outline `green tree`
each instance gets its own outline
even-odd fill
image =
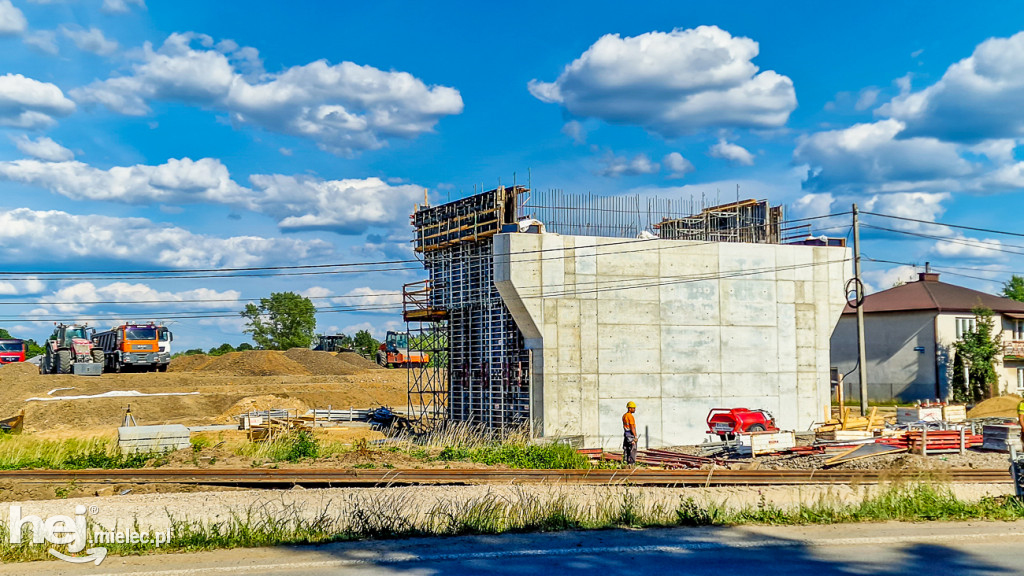
[[[359,330],[353,339],[353,348],[358,353],[366,357],[373,359],[381,343],[373,337],[368,330]]]
[[[258,306],[250,302],[240,314],[248,320],[244,332],[252,334],[252,338],[258,346],[264,349],[281,350],[297,347],[308,348],[313,338],[315,327],[315,307],[310,299],[291,292],[271,293],[270,298],[261,298]]]
[[[254,348],[251,343],[245,342],[234,348],[239,352],[244,351],[254,350]]]
[[[962,338],[953,345],[960,360],[961,372],[966,365],[968,377],[965,382],[962,377],[953,380],[955,398],[958,394],[966,402],[976,402],[995,395],[998,378],[994,365],[997,357],[1002,352],[1001,331],[996,330],[992,310],[978,306],[971,311],[975,314],[976,326],[974,330],[963,334]],[[956,388],[958,381],[962,383],[959,390]],[[954,371],[958,363],[955,358]]]
[[[32,339],[26,339],[26,359],[38,356],[45,354],[45,350],[42,346],[37,343]]]
[[[1008,281],[1004,283],[1002,293],[1003,296],[1019,302],[1024,302],[1024,277],[1016,275],[1012,275]]]
[[[224,343],[218,347],[212,348],[209,350],[208,355],[213,356],[219,356],[227,354],[236,350],[230,343]]]

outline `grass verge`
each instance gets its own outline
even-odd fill
[[[543,496],[522,488],[505,494],[491,492],[462,500],[440,501],[423,511],[410,490],[378,493],[368,498],[350,501],[309,513],[301,504],[253,507],[222,521],[204,522],[170,518],[170,541],[158,548],[151,544],[103,544],[111,555],[126,555],[296,544],[311,544],[368,539],[593,529],[686,526],[730,526],[748,524],[793,525],[896,521],[973,520],[1024,520],[1024,504],[1012,497],[985,498],[977,502],[959,501],[947,487],[923,484],[890,488],[855,504],[840,504],[823,500],[786,509],[761,500],[758,504],[734,509],[723,503],[701,503],[692,498],[681,498],[675,507],[645,500],[642,492],[627,487],[611,497],[584,502],[572,492]],[[48,559],[49,544],[32,544],[27,527],[23,534],[24,543],[11,545],[7,525],[0,525],[0,562],[14,562]],[[89,523],[89,533],[112,529]],[[51,546],[64,553],[67,546]]]

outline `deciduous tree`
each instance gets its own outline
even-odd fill
[[[316,323],[315,316],[316,309],[310,299],[292,292],[271,293],[270,298],[261,298],[259,304],[248,303],[240,315],[248,320],[244,332],[249,333],[258,346],[264,349],[282,350],[295,347],[308,348],[313,338]]]
[[[1003,296],[1020,302],[1024,302],[1024,277],[1017,275],[1012,275],[1008,281],[1004,283],[1002,293]]]

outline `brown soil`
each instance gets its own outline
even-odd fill
[[[53,438],[108,434],[121,424],[126,409],[130,406],[138,424],[183,424],[189,426],[233,423],[234,416],[250,409],[281,408],[304,411],[310,408],[363,409],[384,405],[400,409],[407,405],[407,375],[405,370],[369,370],[340,375],[318,375],[277,351],[250,351],[230,354],[214,359],[204,356],[180,357],[173,361],[168,372],[105,374],[101,376],[40,375],[36,367],[29,364],[11,364],[0,369],[0,417],[11,416],[25,409],[25,432]],[[198,395],[107,398],[55,401],[26,401],[33,397],[48,397],[48,392],[58,388],[72,388],[53,392],[52,397],[98,394],[118,390],[134,390],[144,393],[177,392],[198,392]],[[325,352],[316,352],[332,360],[334,356]]]
[[[968,418],[997,417],[1017,418],[1017,414],[1016,409],[1021,400],[1021,396],[1012,394],[989,399],[981,402],[968,412]]]
[[[168,367],[168,371],[172,372],[195,371],[200,370],[205,366],[212,362],[213,358],[204,354],[182,356],[172,359]]]
[[[362,372],[363,369],[327,352],[315,351],[303,348],[292,348],[283,353],[285,357],[301,365],[312,374],[319,375],[348,375]]]
[[[216,358],[211,362],[203,366],[200,370],[206,372],[216,372],[241,376],[309,375],[311,372],[290,358],[285,357],[282,352],[262,350],[260,351],[232,352]]]
[[[337,358],[354,365],[365,370],[379,370],[384,368],[374,362],[363,357],[358,354],[351,352],[342,352],[337,354]]]

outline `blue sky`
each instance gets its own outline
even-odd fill
[[[1024,13],[1011,3],[869,2],[842,5],[814,2],[720,4],[664,2],[626,7],[616,2],[520,3],[500,6],[417,2],[145,2],[141,0],[0,0],[0,243],[8,274],[0,278],[0,325],[25,337],[44,338],[56,318],[172,319],[179,349],[247,341],[235,312],[249,300],[287,289],[309,295],[319,307],[383,309],[320,312],[318,331],[385,330],[400,324],[395,292],[419,275],[408,270],[239,278],[164,278],[110,272],[288,266],[408,260],[408,214],[427,190],[433,203],[530,176],[534,188],[683,198],[740,194],[785,204],[791,219],[847,211],[854,201],[864,210],[923,220],[1019,233],[1024,181]],[[1024,238],[866,216],[865,223],[894,230],[863,229],[864,254],[881,261],[865,263],[865,279],[876,290],[913,276],[913,264],[933,263],[946,280],[995,293],[1011,272],[1024,273]],[[847,235],[848,217],[813,221],[819,232]]]

